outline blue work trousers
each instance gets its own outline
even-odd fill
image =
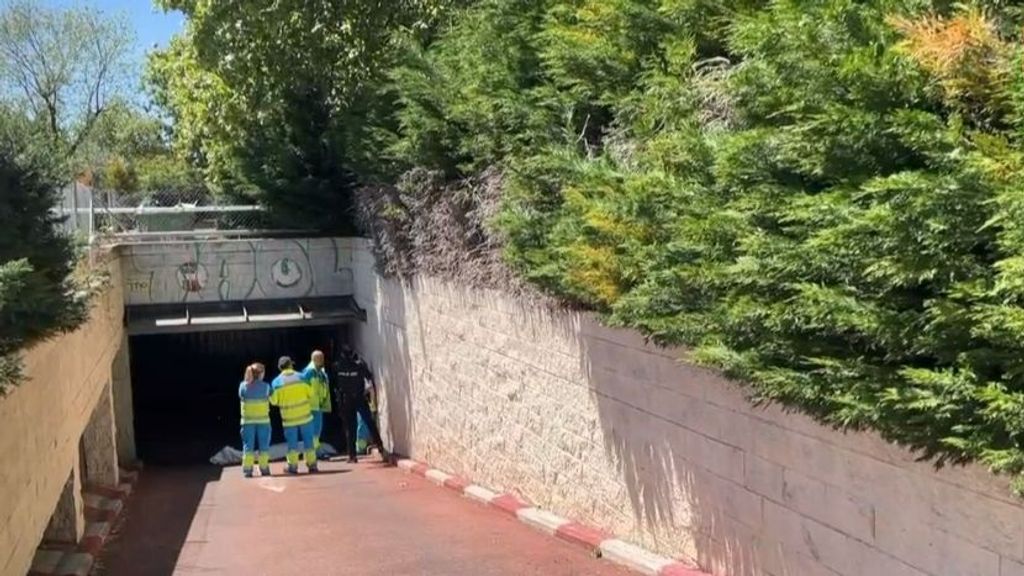
[[[303,450],[305,454],[305,461],[308,467],[315,467],[316,463],[316,456],[314,446],[313,426],[311,422],[304,425],[283,427],[288,450],[286,459],[289,465],[295,467],[298,462],[300,435],[303,445]]]
[[[241,433],[243,449],[243,469],[247,470],[251,470],[255,462],[255,453],[260,452],[260,466],[265,468],[269,460],[269,454],[271,434],[271,426],[268,422],[258,424],[243,424],[241,427]]]

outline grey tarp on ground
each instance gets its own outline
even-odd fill
[[[241,464],[243,455],[242,451],[231,446],[226,446],[210,458],[211,464],[224,466]],[[272,444],[269,451],[271,461],[277,461],[284,460],[287,452],[287,445],[284,443]],[[321,443],[321,453],[327,457],[336,456],[337,452],[334,447],[327,443]]]

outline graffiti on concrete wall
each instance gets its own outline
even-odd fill
[[[352,247],[350,239],[270,239],[246,241],[220,241],[128,246],[122,249],[122,258],[126,266],[126,298],[128,304],[172,303],[196,301],[232,301],[350,295],[353,289],[352,262]]]
[[[207,284],[208,274],[204,265],[194,262],[187,262],[178,266],[177,275],[178,284],[182,290],[187,293],[191,292],[196,293],[201,292],[203,287]]]

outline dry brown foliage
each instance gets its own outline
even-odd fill
[[[508,293],[546,303],[551,301],[520,278],[503,261],[501,236],[491,225],[501,206],[502,176],[498,170],[488,170],[477,176],[458,181],[448,181],[438,172],[417,168],[405,173],[394,186],[387,185],[364,187],[357,195],[360,217],[363,226],[372,236],[378,268],[382,274],[407,280],[420,274],[457,280],[462,284],[485,289],[498,289]]]
[[[995,22],[979,9],[969,8],[954,16],[947,18],[932,14],[914,18],[902,17],[891,17],[888,22],[904,35],[904,40],[897,46],[900,50],[938,80],[948,101],[966,108],[975,115],[996,112],[1002,107],[1002,94],[1010,63],[1010,45],[1000,36]]]

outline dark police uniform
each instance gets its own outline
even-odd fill
[[[383,442],[366,398],[366,381],[373,382],[373,377],[364,361],[353,353],[342,352],[332,366],[334,374],[334,396],[341,409],[341,413],[346,434],[348,456],[350,461],[356,461],[357,414],[361,417],[369,429],[372,441],[383,451]]]

